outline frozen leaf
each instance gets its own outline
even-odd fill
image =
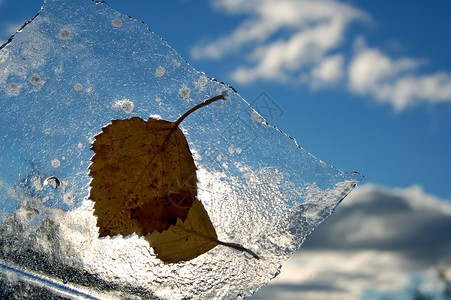
[[[93,178],[91,184],[90,199],[95,201],[94,208],[100,237],[119,235],[127,236],[135,233],[141,236],[156,230],[161,232],[176,222],[178,218],[185,219],[197,193],[196,169],[185,138],[180,129],[171,122],[149,118],[147,121],[135,117],[130,119],[120,120],[113,120],[111,124],[102,129],[102,133],[96,136],[91,149],[96,153],[93,157],[89,175]]]
[[[217,100],[226,98],[220,95],[205,101],[189,110],[174,122],[150,118],[146,121],[137,117],[121,120],[114,120],[97,135],[91,149],[96,153],[93,157],[89,175],[93,178],[90,184],[91,188],[89,198],[95,202],[94,211],[99,229],[99,237],[120,235],[127,236],[134,233],[140,236],[145,236],[161,260],[174,263],[193,259],[220,244],[251,253],[240,245],[227,243],[218,240],[216,232],[202,203],[196,199],[197,193],[197,183],[196,168],[186,139],[178,125],[192,112]]]
[[[191,66],[144,24],[112,9],[105,4],[87,0],[47,0],[41,11],[6,44],[0,47],[0,224],[0,272],[16,272],[19,282],[7,291],[28,293],[23,286],[38,282],[39,287],[66,297],[122,299],[127,298],[197,299],[220,298],[230,299],[249,296],[278,273],[280,267],[362,178],[359,174],[342,172],[316,158],[300,147],[288,136],[271,126],[232,89],[209,78]],[[185,119],[179,127],[190,149],[195,166],[197,198],[203,205],[216,232],[218,240],[235,242],[258,254],[262,259],[244,259],[249,253],[216,247],[193,259],[175,264],[164,263],[155,256],[160,250],[149,248],[150,230],[137,226],[131,235],[110,237],[106,231],[100,239],[93,201],[89,199],[91,176],[87,173],[93,152],[90,148],[101,128],[113,120],[134,119],[176,120],[198,102],[226,92],[227,98]],[[171,245],[181,228],[200,226],[190,215],[198,203],[194,200],[185,218],[169,221],[169,228],[160,232]],[[23,274],[29,274],[30,281],[23,281]],[[186,245],[202,243],[191,239]],[[209,231],[209,224],[203,224],[203,230]]]

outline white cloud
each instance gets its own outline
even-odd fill
[[[343,76],[343,71],[344,57],[339,54],[324,58],[311,72],[311,86],[314,88],[318,88],[327,85],[332,85],[339,81]]]
[[[405,58],[393,59],[385,55],[376,49],[363,49],[356,54],[349,66],[349,87],[351,91],[364,95],[370,95],[382,102],[388,102],[398,111],[422,101],[433,102],[451,101],[451,74],[443,72],[427,75],[416,75],[416,71],[422,63],[421,61],[409,58]]]
[[[249,19],[240,24],[237,29],[229,35],[221,37],[215,41],[205,44],[199,44],[193,48],[192,53],[193,58],[208,58],[219,59],[230,53],[245,49],[250,54],[246,57],[248,65],[237,68],[231,76],[240,83],[247,83],[259,79],[283,81],[299,77],[301,68],[320,64],[325,59],[329,51],[335,48],[343,41],[345,29],[354,21],[368,19],[365,14],[349,5],[333,0],[314,1],[310,0],[235,0],[231,1],[219,0],[214,2],[217,7],[231,14],[244,13],[250,15]]]
[[[191,53],[194,59],[221,59],[228,55],[236,54],[242,56],[242,63],[233,70],[230,75],[232,79],[241,84],[245,84],[259,80],[265,80],[282,83],[308,84],[312,89],[326,88],[347,81],[348,92],[370,97],[381,103],[388,103],[397,111],[422,103],[451,102],[451,72],[436,72],[429,74],[420,74],[420,68],[425,61],[414,58],[402,58],[395,59],[383,53],[377,48],[369,49],[365,46],[353,54],[345,47],[340,47],[346,43],[346,31],[353,23],[371,20],[366,13],[349,4],[335,0],[212,0],[213,5],[219,10],[227,14],[242,15],[246,16],[235,30],[212,41],[200,43],[193,47]],[[348,76],[344,76],[345,68]]]
[[[303,245],[282,268],[280,275],[256,295],[255,299],[361,299],[366,292],[373,291],[377,295],[398,293],[402,290],[410,294],[416,283],[412,281],[412,274],[422,281],[419,287],[425,291],[444,289],[437,277],[435,266],[447,266],[450,273],[451,245],[448,234],[451,227],[451,206],[450,202],[424,192],[420,186],[413,186],[406,188],[388,188],[366,183],[353,191],[338,207],[333,215],[316,229]],[[384,298],[381,296],[374,299]]]

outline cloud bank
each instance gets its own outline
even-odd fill
[[[192,57],[201,58],[219,59],[231,53],[246,49],[249,53],[246,58],[250,65],[238,67],[232,74],[233,79],[241,83],[247,83],[260,79],[280,81],[289,81],[292,76],[299,76],[303,67],[322,63],[330,51],[339,46],[344,38],[345,29],[354,21],[368,19],[364,13],[348,5],[336,1],[288,0],[235,0],[231,1],[219,0],[212,3],[218,8],[231,14],[246,14],[250,17],[237,27],[235,31],[228,35],[206,44],[199,44],[192,49]]]
[[[194,59],[222,59],[229,55],[243,55],[243,62],[231,73],[231,78],[241,84],[246,84],[259,80],[293,84],[297,83],[306,84],[315,90],[333,87],[347,86],[349,92],[363,96],[369,96],[381,103],[389,103],[397,112],[423,102],[432,103],[451,101],[451,74],[445,71],[428,74],[421,74],[421,68],[424,64],[422,59],[403,57],[393,58],[376,48],[367,48],[354,52],[345,47],[362,38],[349,36],[347,32],[355,24],[361,25],[372,20],[367,13],[349,4],[335,0],[217,0],[212,2],[217,9],[229,14],[246,16],[245,20],[230,33],[208,42],[199,43],[192,48],[191,54]]]
[[[274,297],[289,299],[360,299],[369,293],[394,295],[402,290],[418,288],[426,292],[433,293],[443,289],[436,277],[436,266],[447,266],[451,276],[451,242],[449,235],[451,228],[451,203],[426,193],[418,186],[391,189],[370,184],[366,184],[358,188],[347,197],[332,216],[327,220],[309,237],[301,248],[282,269],[281,275],[274,280],[271,284],[256,295],[256,299],[270,299]],[[422,284],[416,287],[412,279],[414,275],[422,280]]]

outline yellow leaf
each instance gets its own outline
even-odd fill
[[[130,119],[120,120],[113,120],[111,124],[103,128],[102,134],[97,135],[91,149],[96,153],[92,158],[89,175],[92,176],[90,198],[95,201],[94,208],[100,236],[129,235],[133,233],[144,235],[155,230],[162,231],[168,228],[171,224],[175,224],[178,218],[184,220],[197,193],[197,186],[196,168],[185,137],[178,127],[173,130],[173,123],[168,121],[151,119],[147,121],[135,117]]]

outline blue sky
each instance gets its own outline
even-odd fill
[[[317,299],[318,293],[345,296],[349,299],[370,299],[385,292],[410,291],[415,278],[420,278],[426,292],[439,288],[439,283],[433,280],[433,267],[450,261],[451,245],[444,241],[450,231],[451,201],[451,1],[387,1],[239,0],[179,0],[169,1],[111,0],[106,2],[115,9],[143,21],[197,69],[232,86],[274,125],[295,138],[298,144],[317,157],[344,171],[358,171],[367,177],[364,184],[350,196],[330,219],[321,226],[285,266],[279,278],[257,294],[256,298],[269,299],[277,293],[278,297],[290,298]],[[4,41],[39,10],[42,2],[34,0],[0,0],[0,40]],[[360,274],[361,280],[342,290],[326,274],[349,280]],[[420,232],[433,238],[427,240],[418,238]],[[271,116],[265,108],[265,103],[273,109]],[[372,218],[360,218],[362,211]],[[342,266],[346,257],[349,265]],[[381,206],[386,209],[378,214]],[[428,257],[432,252],[436,259]]]

